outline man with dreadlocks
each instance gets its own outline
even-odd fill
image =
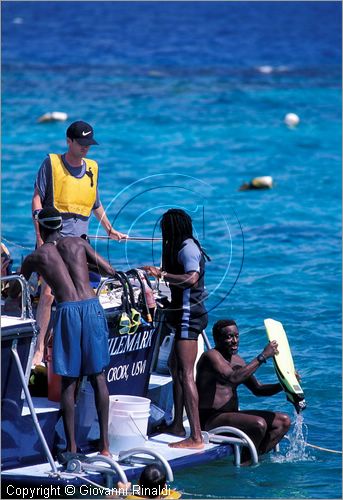
[[[191,217],[181,209],[170,209],[162,216],[161,225],[163,243],[162,254],[162,269],[151,266],[145,266],[145,270],[151,275],[157,278],[163,277],[170,285],[171,295],[171,303],[167,313],[167,322],[175,334],[175,342],[170,361],[170,367],[173,379],[174,411],[174,420],[171,425],[160,429],[160,431],[184,437],[185,431],[183,424],[183,409],[185,406],[190,426],[190,437],[169,445],[178,448],[200,448],[204,447],[200,425],[198,407],[198,394],[194,379],[194,366],[197,354],[197,340],[199,335],[207,325],[208,320],[204,302],[206,296],[204,283],[205,259],[210,260],[201,247],[200,243],[193,237],[193,230]]]
[[[61,237],[62,219],[61,213],[52,206],[39,211],[38,220],[40,235],[45,243],[25,258],[20,271],[27,280],[33,272],[38,272],[53,291],[57,304],[53,327],[54,332],[53,343],[53,368],[55,373],[62,376],[61,408],[67,443],[67,452],[77,452],[74,427],[75,395],[78,377],[88,375],[94,391],[96,408],[98,415],[100,431],[99,452],[104,455],[110,455],[108,436],[109,395],[104,370],[109,363],[108,328],[103,309],[89,284],[88,264],[96,265],[100,273],[114,276],[115,270],[81,237]],[[16,296],[20,290],[20,284],[13,288],[11,295]]]

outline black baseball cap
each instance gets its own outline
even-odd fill
[[[75,140],[81,145],[87,146],[92,145],[98,145],[98,143],[94,140],[93,135],[93,129],[91,125],[83,121],[76,121],[71,124],[68,128],[66,134],[69,139]]]

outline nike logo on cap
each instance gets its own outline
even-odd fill
[[[82,135],[85,136],[86,136],[92,133],[91,131],[87,131],[89,132],[82,131]]]

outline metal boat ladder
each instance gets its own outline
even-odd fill
[[[119,462],[132,465],[135,464],[142,464],[146,465],[158,462],[164,467],[166,473],[166,477],[169,482],[173,482],[174,478],[173,472],[169,463],[159,452],[141,447],[142,448],[137,447],[124,451],[119,452],[118,461]],[[141,455],[145,455],[144,457]]]
[[[212,429],[208,432],[202,432],[203,437],[205,444],[211,443],[222,444],[231,444],[234,449],[234,466],[240,466],[241,462],[241,452],[243,447],[248,447],[251,457],[252,465],[258,465],[258,456],[255,445],[249,436],[245,433],[239,429],[229,426],[221,426],[216,428]],[[229,436],[225,435],[226,433],[233,434],[233,436]]]

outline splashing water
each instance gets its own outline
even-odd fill
[[[308,453],[306,453],[306,445],[308,430],[307,426],[304,423],[304,418],[302,414],[295,414],[295,418],[294,427],[292,431],[289,435],[290,447],[286,454],[286,461],[296,461],[307,460],[309,457]]]
[[[307,452],[306,453],[307,439],[308,429],[306,424],[304,424],[304,418],[302,414],[298,414],[295,412],[294,426],[292,430],[285,436],[289,441],[289,448],[285,455],[276,454],[276,455],[270,457],[272,462],[288,462],[311,461],[316,459]]]

